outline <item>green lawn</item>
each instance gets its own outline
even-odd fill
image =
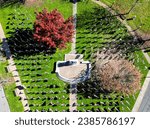
[[[4,91],[10,108],[11,113],[12,112],[21,112],[23,111],[23,107],[21,102],[18,97],[17,97],[14,95],[15,85],[12,81],[12,83],[5,83],[4,86]],[[7,61],[3,61],[1,62],[0,60],[0,79],[7,80],[9,80],[7,79],[13,76],[9,73],[7,73],[6,68],[6,67],[8,64],[8,62]],[[1,47],[1,43],[0,45]]]
[[[102,49],[104,47],[109,47],[111,43],[115,41],[119,45],[124,49],[125,49],[127,44],[126,43],[130,40],[132,40],[132,36],[131,36],[127,33],[127,29],[113,16],[107,11],[99,6],[91,2],[87,3],[82,2],[78,4],[77,37],[77,43],[76,45],[77,53],[83,54],[85,60],[89,60],[92,62],[96,61],[94,56],[93,56],[97,51]],[[93,83],[95,82],[86,82],[83,84],[78,86],[78,110],[81,111],[126,111],[132,111],[135,102],[138,95],[138,91],[136,94],[128,96],[124,96],[120,94],[116,93],[108,93],[101,90],[98,86]],[[147,74],[148,70],[146,67],[149,65],[141,51],[137,51],[133,52],[131,50],[135,48],[129,47],[128,51],[126,54],[127,59],[132,60],[137,68],[139,69],[142,74],[141,87],[143,83]]]
[[[130,18],[136,16],[136,18],[134,20],[128,21],[129,25],[131,25],[133,29],[135,29],[141,25],[142,24],[143,24],[141,28],[139,29],[142,31],[146,33],[150,33],[150,10],[149,5],[150,7],[150,1],[144,0],[140,0],[136,5],[129,15],[127,15],[127,18]],[[132,6],[136,0],[100,0],[103,2],[109,5],[113,5],[111,4],[114,3],[113,6],[114,9],[119,12],[123,13],[128,12],[128,11]]]
[[[58,79],[55,73],[54,68],[56,61],[60,60],[64,60],[64,54],[70,52],[70,45],[68,45],[67,49],[63,50],[57,50],[56,54],[50,55],[39,54],[28,56],[20,57],[19,59],[15,59],[16,65],[20,75],[22,82],[22,83],[26,88],[25,90],[28,100],[31,111],[37,111],[35,110],[42,111],[69,111],[69,93],[68,89],[67,84]]]
[[[5,70],[5,66],[7,65],[7,62],[0,62],[0,77],[4,77],[3,78],[7,77],[7,74]]]
[[[4,86],[4,91],[9,104],[10,110],[10,111],[15,112],[19,112],[23,111],[23,107],[21,102],[18,97],[15,96],[14,92],[15,88],[15,84],[13,82],[11,83],[5,83]],[[4,80],[9,80],[7,79],[11,77],[11,74],[6,72],[5,68],[7,65],[7,61],[3,61],[5,62],[0,62],[0,79],[2,78]]]
[[[45,50],[44,46],[40,45],[37,45],[32,36],[34,19],[35,21],[34,7],[25,7],[21,5],[20,7],[4,8],[0,10],[0,21],[5,29],[5,33],[9,39],[9,44],[23,85],[26,87],[25,90],[28,100],[31,111],[69,111],[69,85],[65,83],[58,79],[55,73],[54,69],[55,63],[59,60],[64,60],[64,55],[70,52],[71,48],[71,44],[68,44],[67,48],[63,50]],[[109,44],[115,42],[119,44],[122,43],[123,48],[129,40],[134,39],[127,33],[127,29],[114,17],[107,11],[94,3],[90,2],[79,2],[78,5],[77,32],[77,42],[76,47],[77,53],[83,54],[85,60],[89,60],[93,63],[95,61],[94,54],[96,52],[104,47],[109,47]],[[138,93],[130,96],[124,96],[117,93],[109,93],[103,92],[93,81],[90,85],[88,81],[78,86],[78,110],[81,111],[124,111],[131,111],[134,104],[136,100]],[[148,69],[144,66],[149,66],[143,55],[141,51],[129,52],[127,58],[134,61],[135,66],[140,70],[143,76],[142,77],[141,83],[143,83],[146,76]],[[40,10],[45,7],[51,10],[56,8],[67,18],[72,15],[72,4],[61,0],[54,0],[56,1],[45,3],[40,9]],[[18,100],[18,98],[11,99],[14,97],[13,93],[15,86],[5,87],[5,92],[12,111],[15,111],[13,100]],[[22,111],[21,107],[16,106],[16,111]],[[19,105],[20,101],[15,104]],[[109,18],[104,18],[107,16]]]
[[[66,19],[67,18],[72,15],[72,3],[63,1],[61,0],[45,0],[44,4],[39,7],[37,6],[33,6],[29,7],[22,5],[20,5],[16,4],[18,5],[9,6],[5,8],[0,8],[0,23],[1,23],[3,27],[5,32],[7,31],[6,28],[6,24],[8,21],[8,17],[9,19],[10,14],[15,13],[16,16],[20,14],[21,13],[23,13],[27,15],[24,17],[26,21],[27,23],[27,21],[31,21],[33,23],[35,19],[35,12],[38,12],[44,9],[45,8],[49,10],[49,11],[54,9],[58,9],[63,15]],[[17,21],[19,22],[19,18],[18,21],[16,18],[16,22]],[[14,27],[18,27],[17,25]]]
[[[16,97],[15,92],[14,94],[15,87],[16,89],[15,83],[13,84],[9,84],[5,86],[4,87],[5,94],[8,101],[8,102],[10,109],[11,112],[23,112],[24,111],[23,106],[20,100],[19,101],[19,97]]]
[[[47,52],[43,51],[43,46],[36,44],[34,40],[32,35],[33,31],[33,25],[35,18],[35,10],[40,12],[43,8],[47,8],[50,11],[57,8],[62,14],[66,18],[72,15],[72,3],[59,0],[54,1],[47,1],[40,9],[35,7],[26,7],[21,5],[18,7],[13,6],[13,8],[7,8],[1,9],[1,15],[2,19],[0,18],[4,28],[6,34],[9,38],[8,40],[12,54],[13,54],[15,63],[16,63],[17,69],[21,78],[22,84],[26,87],[25,91],[31,111],[69,111],[69,95],[68,84],[65,83],[58,79],[56,75],[54,70],[55,64],[58,60],[64,60],[64,54],[71,52],[71,44],[67,45],[66,49],[62,50],[56,49],[58,50],[47,50]],[[8,92],[6,91],[7,96],[10,91],[8,88]],[[35,52],[38,48],[40,52]],[[8,97],[9,101],[12,101],[9,96]],[[12,86],[12,92],[14,90]],[[12,107],[13,109],[13,104]]]

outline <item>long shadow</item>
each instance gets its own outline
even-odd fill
[[[31,29],[27,28],[25,29],[18,29],[14,31],[16,32],[13,32],[11,37],[8,38],[8,44],[12,55],[16,58],[20,56],[29,56],[39,54],[37,53],[51,54],[55,53],[55,49],[49,48],[49,46],[43,43],[38,43],[38,42],[34,40],[33,35],[33,31]]]
[[[100,85],[96,85],[98,84],[94,81],[89,80],[83,83],[79,83],[78,86],[77,91],[78,89],[78,94],[82,95],[84,98],[100,99],[100,94],[102,93],[103,94],[107,94],[108,92],[102,89]]]
[[[9,47],[10,50],[13,57],[15,58],[19,58],[21,56],[28,56],[35,55],[40,53],[47,54],[54,54],[56,50],[57,49],[51,48],[46,44],[44,43],[40,43],[35,40],[34,41],[33,30],[31,27],[28,26],[32,26],[32,22],[26,23],[26,21],[23,17],[25,16],[22,14],[21,14],[17,17],[16,18],[14,14],[10,14],[10,17],[8,18],[8,22],[6,27],[7,35],[9,35],[8,39],[7,39]]]
[[[70,2],[75,4],[76,3],[84,1],[85,2],[89,2],[89,0],[61,0],[64,1]]]
[[[94,102],[89,102],[85,104],[81,105],[84,106],[89,106],[90,110],[89,111],[96,112],[94,111],[99,112],[104,112],[102,111],[108,112],[108,110],[106,107],[107,105],[110,109],[109,111],[114,112],[120,112],[119,105],[118,101],[115,100],[118,100],[119,95],[115,95],[115,97],[111,97],[109,94],[111,93],[109,91],[105,90],[102,88],[100,83],[95,80],[91,80],[93,79],[89,80],[83,83],[78,84],[77,92],[79,95],[78,94],[78,99],[81,103],[81,101],[87,99],[96,100],[95,102],[93,101]],[[99,109],[101,108],[95,107],[96,105],[100,107],[103,107],[104,110]],[[122,99],[121,102],[124,98],[122,95]],[[88,110],[86,110],[87,113]],[[113,105],[112,103],[113,101]]]
[[[19,6],[20,4],[24,4],[25,0],[1,0],[0,3],[0,8],[11,7],[15,6]]]
[[[77,48],[76,46],[77,52],[84,54],[84,56],[87,55],[87,60],[94,60],[94,59],[91,55],[95,52],[102,50],[104,48],[108,49],[116,50],[116,53],[120,51],[122,55],[130,55],[130,53],[141,50],[141,46],[145,43],[144,42],[140,37],[136,39],[128,34],[127,30],[121,23],[121,22],[116,19],[116,17],[111,14],[106,10],[102,8],[95,8],[91,11],[87,10],[82,13],[82,14],[78,15],[77,26]],[[101,84],[94,79],[94,75],[91,75],[91,79],[83,83],[79,84],[78,85],[78,94],[85,98],[94,99],[100,99],[100,95],[101,93],[104,97],[107,96],[110,100],[113,99],[117,100],[116,102],[116,106],[119,106],[119,101],[117,97],[113,98],[109,97],[110,92],[107,91],[102,88]],[[93,47],[93,51],[91,51],[91,47]],[[94,63],[92,66],[94,70]],[[121,102],[124,98],[124,97],[120,98],[122,99]],[[93,35],[90,38],[89,35]],[[102,39],[103,40],[98,40],[98,39]],[[103,100],[106,98],[102,98]],[[112,101],[108,102],[111,103],[111,102]]]
[[[82,13],[83,14],[78,15],[77,29],[80,30],[86,30],[82,33],[80,32],[76,34],[81,35],[79,34],[85,35],[82,37],[83,36],[77,36],[77,40],[85,41],[85,37],[87,41],[88,37],[86,37],[87,34],[92,34],[97,35],[89,40],[94,40],[92,42],[92,44],[98,45],[96,44],[101,44],[103,47],[100,48],[106,47],[110,49],[117,48],[117,50],[122,52],[124,54],[132,53],[135,51],[141,50],[141,46],[143,45],[145,41],[140,37],[139,37],[136,39],[130,35],[128,34],[127,29],[123,26],[121,22],[117,20],[117,18],[111,14],[106,10],[102,8],[95,7],[92,11],[87,10]],[[103,41],[100,43],[96,43],[95,39],[97,39],[102,38],[98,36],[101,35],[109,35],[109,37],[105,38],[104,36],[104,38],[110,41]],[[77,41],[77,52],[78,50],[78,44],[80,44],[80,42],[78,43]],[[123,30],[118,32],[118,31],[119,28]],[[86,43],[83,44],[91,43],[89,41]]]

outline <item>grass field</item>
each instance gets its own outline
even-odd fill
[[[3,56],[1,57],[0,58],[4,58],[4,60],[2,61],[0,61],[0,81],[7,81],[1,84],[3,84],[3,88],[6,96],[6,98],[8,101],[8,102],[10,109],[11,112],[21,112],[23,111],[23,107],[21,102],[18,97],[15,96],[14,91],[16,86],[15,85],[14,81],[8,82],[8,80],[12,78],[12,75],[11,74],[7,72],[6,67],[8,64],[7,60],[5,60],[5,58]],[[0,46],[2,45],[0,42]]]
[[[128,21],[129,25],[131,25],[133,29],[139,28],[139,26],[141,26],[140,30],[145,33],[150,33],[150,10],[149,5],[150,7],[150,1],[144,0],[139,0],[138,2],[129,15],[125,16],[128,18],[131,18],[135,16],[137,17],[133,20]],[[113,6],[112,7],[119,12],[124,13],[128,12],[136,0],[100,0],[105,3],[106,3],[106,4],[111,6],[113,3]]]
[[[21,102],[18,97],[15,96],[14,91],[15,87],[16,87],[13,81],[12,82],[8,82],[10,83],[5,82],[4,85],[3,84],[5,94],[8,101],[8,103],[10,107],[10,111],[13,112],[21,112],[23,111],[23,107]],[[5,66],[6,68],[7,64],[7,61],[2,61],[4,62],[0,62],[0,81],[9,80],[7,79],[11,78],[11,74],[6,72]]]
[[[3,78],[7,77],[7,74],[5,70],[5,66],[7,65],[7,62],[0,62],[0,77],[4,77]]]
[[[6,8],[0,9],[0,21],[5,29],[6,36],[10,38],[8,39],[10,48],[14,58],[22,83],[25,87],[25,93],[26,93],[31,111],[69,111],[69,85],[65,83],[58,79],[55,73],[55,63],[59,60],[64,60],[64,54],[69,53],[71,46],[69,43],[66,49],[62,50],[47,50],[44,45],[39,45],[34,41],[32,36],[33,32],[33,25],[35,18],[35,8],[39,11],[36,7],[25,7],[21,5],[18,7],[14,6],[10,8]],[[125,47],[127,41],[134,39],[128,33],[126,28],[114,17],[108,12],[104,9],[90,1],[88,2],[78,2],[77,29],[77,40],[76,49],[78,53],[84,55],[84,59],[93,62],[96,60],[93,57],[94,53],[100,50],[104,47],[109,48],[110,43],[114,42],[118,43],[122,43],[121,46]],[[89,86],[89,82],[85,82],[78,86],[78,111],[121,111],[131,111],[134,104],[136,100],[138,93],[130,96],[124,96],[120,94],[116,93],[109,93],[100,91],[98,86],[92,82]],[[141,51],[135,51],[133,52],[129,51],[127,58],[134,62],[135,66],[141,71],[142,75],[142,79],[141,83],[143,83],[146,76],[148,69],[144,66],[149,66],[143,55]],[[51,10],[57,8],[66,18],[72,15],[72,5],[71,3],[59,0],[52,1],[54,2],[46,1],[49,2],[41,6],[40,10],[45,7]],[[15,111],[12,98],[13,95],[14,85],[13,86],[5,88],[5,92],[12,111]],[[17,106],[16,111],[20,111],[23,109]],[[13,99],[17,100],[18,98]]]
[[[8,16],[9,18],[10,14],[15,13],[15,15],[20,14],[20,12],[28,15],[26,16],[24,17],[28,19],[24,19],[24,20],[28,20],[32,22],[33,23],[35,19],[35,12],[38,12],[44,9],[45,8],[49,10],[49,11],[57,8],[63,15],[66,19],[67,18],[72,15],[72,3],[67,2],[60,0],[54,0],[56,1],[49,0],[45,0],[44,4],[43,4],[39,6],[25,6],[21,4],[16,4],[9,6],[5,8],[0,8],[0,22],[2,25],[6,33],[6,24],[8,21]],[[19,19],[17,20],[16,18],[16,21],[19,21]]]
[[[79,3],[78,6],[77,39],[77,46],[76,44],[77,53],[83,54],[85,60],[89,60],[92,62],[96,61],[95,60],[93,55],[104,47],[108,48],[110,43],[115,41],[119,46],[120,42],[124,42],[121,45],[123,50],[127,42],[133,38],[128,34],[127,30],[117,19],[104,9],[91,2],[87,3]],[[116,93],[109,93],[101,91],[99,87],[92,82],[86,82],[83,84],[78,86],[78,110],[81,111],[131,111],[138,95],[138,91],[136,94],[128,96],[124,96],[120,94]],[[129,51],[133,49],[129,47],[129,50],[126,56],[128,59],[133,61],[135,65],[140,71],[142,73],[142,77],[141,84],[142,85],[144,81],[148,71],[147,67],[149,65],[142,53],[141,51]]]
[[[1,9],[2,18],[0,22],[2,22],[3,26],[6,27],[5,32],[7,36],[11,51],[13,55],[22,83],[26,87],[25,91],[31,111],[69,111],[69,88],[67,84],[58,79],[55,73],[55,63],[59,60],[64,60],[64,55],[70,52],[71,45],[68,44],[66,49],[62,50],[48,50],[44,51],[45,47],[41,45],[37,45],[34,40],[32,35],[33,31],[33,25],[35,18],[35,10],[40,12],[43,8],[47,8],[49,11],[57,8],[61,12],[65,18],[67,18],[72,15],[72,3],[63,1],[57,0],[52,2],[48,1],[38,9],[35,7],[27,7],[20,5],[18,9],[15,5],[13,8],[7,8]],[[8,86],[6,89],[6,93],[9,99],[9,103],[13,100],[9,97],[13,95],[10,92],[11,90],[14,91],[14,86],[10,90]],[[13,105],[10,104],[12,111],[14,111]],[[20,109],[16,109],[17,112]]]
[[[57,50],[57,51],[54,55],[50,55],[38,54],[31,56],[25,56],[15,60],[22,82],[22,83],[26,88],[25,90],[28,100],[31,111],[37,111],[35,110],[42,111],[69,111],[69,92],[67,88],[68,85],[57,78],[54,70],[55,62],[59,60],[63,60],[64,58],[64,54],[69,52],[70,50],[70,46],[68,46],[68,49],[62,50]]]
[[[20,100],[19,101],[19,97],[16,97],[15,92],[14,93],[15,87],[16,89],[15,83],[11,83],[13,84],[9,84],[4,86],[4,90],[6,95],[6,99],[7,98],[11,113],[12,112],[23,112],[24,111],[23,106]]]

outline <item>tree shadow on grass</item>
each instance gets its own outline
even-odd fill
[[[110,92],[106,90],[103,89],[99,83],[100,82],[92,81],[94,80],[89,80],[83,83],[78,84],[77,88],[78,98],[78,99],[81,103],[81,101],[86,99],[90,100],[87,104],[87,102],[82,104],[82,106],[85,106],[89,108],[89,111],[96,112],[94,111],[99,112],[103,111],[108,112],[108,111],[115,112],[120,112],[119,106],[119,102],[118,98],[121,97],[122,97],[122,101],[124,98],[123,96],[115,95],[113,96],[115,97],[110,96]],[[109,109],[107,108],[105,107],[109,107]],[[98,108],[101,107],[102,109]],[[86,112],[88,111],[87,109]],[[91,101],[92,99],[92,103]],[[80,104],[79,105],[80,107]],[[100,107],[97,107],[98,106]]]
[[[82,44],[87,44],[87,43],[97,47],[97,49],[101,49],[105,47],[109,48],[110,49],[117,49],[117,50],[122,52],[122,54],[127,54],[132,53],[135,51],[141,50],[141,46],[143,45],[145,41],[140,37],[136,38],[130,35],[127,29],[116,17],[109,13],[106,9],[96,7],[92,9],[94,10],[87,10],[82,13],[83,14],[78,15],[77,29],[80,31],[81,30],[83,31],[76,34],[80,35],[78,37],[77,35],[77,40],[79,43],[77,42],[77,52],[78,50],[78,44],[80,44],[81,43],[80,41],[84,41],[86,42]],[[89,37],[90,39],[90,41],[88,41],[88,35],[90,34],[95,36],[93,37]],[[101,39],[104,41],[99,42],[98,38],[99,39]],[[100,48],[99,45],[99,44],[101,44]],[[100,36],[103,35],[103,37]]]
[[[78,16],[77,31],[78,29],[77,36],[77,51],[85,55],[91,55],[96,52],[104,49],[104,47],[106,51],[109,50],[115,50],[117,54],[118,53],[125,55],[126,58],[131,53],[141,50],[141,46],[142,46],[144,42],[140,37],[136,39],[129,34],[128,35],[127,29],[123,26],[121,22],[117,20],[117,18],[104,9],[100,8],[95,8],[91,11],[86,11],[79,15]],[[118,108],[118,112],[119,111],[119,101],[123,101],[125,96],[114,94],[114,97],[110,96],[111,93],[102,88],[101,84],[95,80],[93,79],[94,75],[91,75],[91,79],[83,83],[79,84],[78,85],[78,94],[83,97],[80,97],[82,101],[82,98],[87,99],[97,99],[97,100],[101,99],[105,101],[106,100],[111,105],[112,100],[115,100],[115,104]],[[91,56],[87,56],[87,60],[92,60],[96,59]],[[93,65],[92,64],[94,70],[94,63]],[[104,105],[102,104],[105,108],[105,103]],[[93,47],[93,49],[90,48]],[[102,96],[103,98],[100,97]]]
[[[89,80],[83,83],[79,83],[77,87],[78,93],[79,94],[83,96],[85,98],[100,99],[100,94],[103,93],[101,94],[106,94],[110,93],[104,90],[98,85],[97,85],[96,81],[90,80]]]
[[[25,0],[0,0],[0,8],[11,7],[15,6],[19,6],[20,4],[24,4]]]
[[[7,43],[8,41],[9,48],[13,57],[15,58],[19,58],[21,56],[28,56],[35,55],[41,53],[50,55],[55,53],[56,49],[52,48],[50,48],[47,44],[43,43],[40,43],[35,40],[33,34],[34,32],[31,26],[33,26],[31,21],[26,21],[24,16],[26,15],[22,14],[16,16],[15,14],[10,14],[10,18],[9,16],[8,21],[6,28],[7,34],[8,35],[10,36],[7,39]]]
[[[11,34],[12,36],[8,38],[8,43],[11,53],[12,54],[14,58],[16,58],[20,56],[29,56],[39,54],[37,53],[51,54],[55,53],[55,51],[56,49],[49,48],[49,46],[48,45],[43,43],[39,43],[33,39],[33,31],[31,29],[27,28],[25,29],[18,29],[16,30]]]
[[[83,2],[83,1],[87,3],[90,1],[88,0],[62,0],[64,1],[74,3],[74,4],[79,2]]]

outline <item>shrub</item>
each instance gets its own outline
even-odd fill
[[[71,17],[66,20],[65,20],[61,14],[62,13],[59,13],[57,9],[54,10],[49,13],[45,8],[43,11],[36,14],[36,20],[34,26],[35,31],[34,34],[34,39],[35,39],[40,42],[45,43],[49,45],[49,47],[54,48],[63,48],[65,47],[67,42],[71,42],[72,41],[73,31],[73,18]]]
[[[104,89],[111,92],[120,92],[124,94],[130,94],[134,93],[138,90],[140,89],[140,81],[141,77],[140,72],[136,69],[134,65],[128,61],[123,59],[119,59],[121,60],[109,60],[102,65],[98,64],[101,62],[97,61],[96,64],[96,79],[101,82],[103,89]]]

